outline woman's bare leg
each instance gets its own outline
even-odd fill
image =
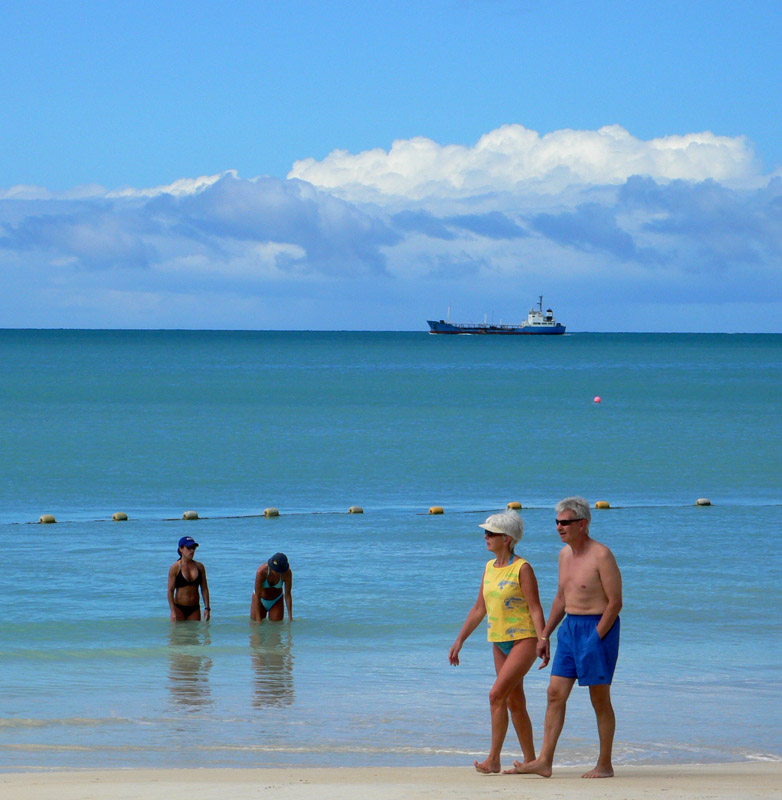
[[[534,747],[531,722],[527,713],[523,692],[523,678],[535,660],[535,638],[522,640],[511,649],[510,654],[506,656],[497,646],[493,648],[497,677],[489,695],[492,728],[491,745],[488,757],[482,762],[474,762],[475,768],[482,773],[497,773],[501,771],[501,752],[507,731],[510,706],[513,716],[513,721],[525,759],[534,758]]]
[[[251,620],[259,622],[266,618],[267,613],[262,603],[258,602],[256,599],[256,594],[254,591],[251,600],[250,616]],[[260,609],[260,615],[258,614]]]

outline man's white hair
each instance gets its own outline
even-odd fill
[[[572,496],[559,501],[556,505],[555,509],[558,514],[566,510],[573,511],[577,518],[584,519],[591,524],[591,512],[589,503],[585,498],[578,496]]]

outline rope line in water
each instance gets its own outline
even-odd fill
[[[284,515],[275,508],[268,508],[261,512],[207,516],[203,516],[193,511],[188,511],[179,517],[146,517],[140,518],[146,521],[176,522],[189,521],[263,518],[274,519]],[[673,508],[712,507],[711,501],[704,498],[698,498],[694,503],[680,504],[673,503],[653,505],[610,505],[605,501],[598,501],[594,507],[600,511],[611,510]],[[52,514],[42,514],[38,521],[12,522],[7,524],[33,524],[84,523],[120,521],[125,522],[133,520],[124,512],[115,512],[112,517],[82,520],[56,520]],[[322,510],[285,512],[284,516],[343,515],[347,514],[360,516],[364,514],[364,508],[352,505],[347,512]],[[433,506],[426,510],[409,512],[414,516],[440,516],[446,514],[446,510],[439,506]],[[550,509],[554,506],[547,505],[526,505],[522,508],[520,503],[512,501],[506,507],[525,511]],[[461,514],[492,513],[497,508],[476,508],[448,511],[447,515]],[[782,503],[752,503],[775,508]],[[722,508],[737,508],[740,504],[732,503],[725,503]],[[383,508],[384,511],[403,511],[398,508]]]

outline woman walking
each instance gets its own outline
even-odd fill
[[[475,767],[481,773],[499,773],[501,769],[501,752],[508,726],[509,714],[517,734],[525,762],[534,760],[535,754],[531,722],[526,707],[523,679],[535,660],[538,637],[546,625],[534,572],[530,564],[513,551],[523,536],[523,520],[514,510],[490,515],[479,527],[483,528],[487,549],[494,556],[485,567],[478,596],[449,652],[449,660],[452,665],[459,665],[459,653],[465,641],[488,613],[488,639],[492,644],[496,678],[489,694],[491,717],[491,745],[488,757],[482,762],[474,761]]]

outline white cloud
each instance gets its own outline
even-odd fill
[[[524,191],[556,193],[573,184],[620,184],[632,175],[645,175],[661,181],[677,180],[702,181],[710,178],[723,182],[742,182],[758,179],[758,167],[753,150],[744,137],[716,136],[709,132],[666,137],[644,141],[634,137],[619,125],[606,126],[596,131],[558,130],[542,136],[517,124],[503,126],[482,136],[474,146],[442,145],[423,137],[395,141],[389,151],[376,149],[353,154],[338,149],[321,161],[306,159],[295,162],[288,177],[301,179],[350,199],[382,201],[383,196],[420,200],[432,197],[467,197],[485,192]]]
[[[165,194],[178,197],[196,194],[212,186],[226,176],[237,177],[236,170],[228,170],[219,174],[210,176],[201,176],[197,178],[181,178],[169,184],[155,187],[138,189],[130,187],[125,187],[106,193],[107,198],[150,198]]]
[[[0,200],[34,200],[49,199],[54,197],[53,193],[44,187],[32,185],[19,184],[0,191]]]
[[[0,200],[69,200],[85,199],[106,196],[105,188],[97,184],[86,184],[77,186],[60,193],[54,192],[45,187],[30,185],[16,185],[4,190],[0,188]]]
[[[14,187],[0,194],[0,325],[15,326],[386,328],[420,329],[427,317],[442,315],[452,302],[455,315],[477,320],[489,311],[508,321],[519,318],[541,292],[573,329],[687,329],[688,319],[711,330],[782,330],[782,177],[760,175],[746,140],[703,133],[641,141],[617,126],[591,131],[559,131],[542,137],[516,124],[489,132],[470,148],[417,139],[396,143],[390,152],[334,153],[322,162],[297,162],[288,181],[267,177],[240,179],[235,171],[179,180],[164,186],[107,192],[93,185],[55,194],[42,187]],[[701,309],[680,321],[658,318],[652,310],[662,302]]]

